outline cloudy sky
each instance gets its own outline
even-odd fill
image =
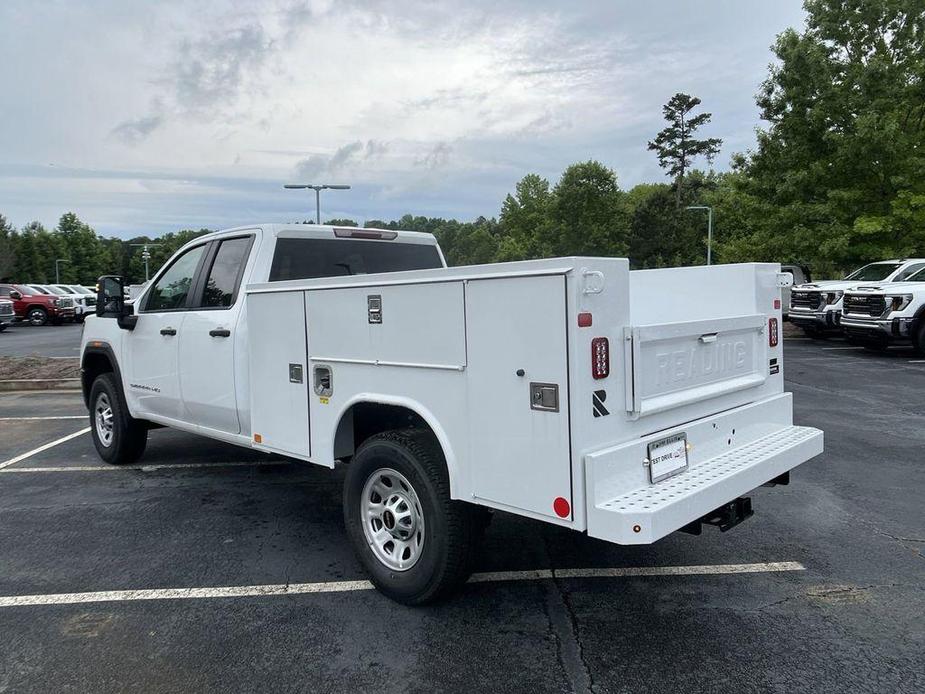
[[[758,118],[753,98],[772,58],[769,47],[778,32],[804,22],[799,0],[570,0],[456,0],[250,0],[157,0],[3,0],[0,4],[0,212],[18,226],[36,219],[52,227],[61,213],[72,209],[104,235],[128,236],[197,227],[219,228],[260,221],[291,221],[313,215],[314,203],[305,193],[281,190],[284,182],[351,183],[353,190],[323,195],[323,217],[394,218],[406,212],[463,219],[497,214],[503,197],[525,173],[538,172],[554,182],[568,163],[595,158],[614,168],[623,187],[664,177],[646,143],[662,126],[660,106],[678,90],[701,96],[714,121],[704,133],[726,140],[715,166],[725,169],[731,153],[752,147]]]

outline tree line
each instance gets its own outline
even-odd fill
[[[627,256],[634,268],[703,264],[706,252],[706,214],[687,206],[710,206],[714,212],[714,257],[717,262],[763,261],[808,263],[818,276],[835,274],[867,261],[896,256],[925,256],[925,8],[920,0],[805,0],[807,19],[804,31],[788,29],[777,37],[772,49],[775,60],[755,99],[765,128],[758,130],[755,149],[734,155],[730,172],[703,171],[693,167],[698,156],[711,163],[722,142],[717,138],[697,139],[697,130],[710,121],[711,113],[694,113],[701,105],[697,96],[674,94],[662,109],[667,125],[648,143],[671,182],[645,183],[623,190],[614,171],[596,160],[572,164],[554,182],[528,173],[503,200],[498,217],[481,217],[471,222],[407,215],[397,220],[365,220],[365,226],[435,233],[450,264],[458,265],[566,255]],[[156,238],[103,239],[72,213],[66,213],[52,231],[35,222],[15,231],[0,215],[0,278],[39,282],[54,280],[54,259],[63,258],[61,281],[90,283],[100,274],[121,273],[135,283],[145,278],[140,243],[152,242],[150,267],[158,267],[177,247],[206,230],[183,230]],[[356,225],[355,220],[327,220],[338,225]]]

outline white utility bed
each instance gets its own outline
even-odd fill
[[[446,456],[452,497],[578,529],[600,538],[623,543],[651,542],[793,468],[822,450],[822,432],[793,425],[790,395],[783,392],[783,349],[779,341],[781,272],[776,264],[750,264],[630,272],[625,259],[561,258],[549,260],[252,285],[248,287],[250,398],[255,446],[330,466],[354,452],[356,407],[371,404],[402,408],[432,429]],[[666,475],[655,475],[647,462],[651,451],[667,447],[679,464]],[[319,390],[319,374],[331,386]],[[591,368],[606,361],[606,372]]]

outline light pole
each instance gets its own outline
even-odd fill
[[[320,225],[320,191],[325,189],[332,190],[346,190],[350,189],[350,185],[336,184],[285,184],[284,189],[311,189],[315,191],[316,195],[316,223]]]
[[[59,264],[63,262],[69,262],[68,259],[55,259],[56,284],[60,284],[60,273],[59,269],[60,265]]]
[[[141,247],[143,248],[141,256],[145,267],[145,282],[149,282],[149,262],[151,258],[151,255],[149,251],[149,247],[154,247],[164,245],[157,243],[144,243],[142,244],[131,244],[132,247]]]
[[[687,206],[686,210],[708,210],[708,234],[707,257],[707,266],[711,265],[712,230],[713,211],[711,207],[707,206]]]

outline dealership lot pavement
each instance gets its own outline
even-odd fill
[[[344,540],[340,504],[341,473],[278,459],[167,430],[152,431],[147,456],[132,470],[101,466],[85,433],[28,456],[29,452],[86,428],[78,393],[2,394],[0,407],[0,692],[230,690],[428,692],[455,689],[516,692],[607,691],[922,691],[925,687],[925,513],[923,509],[925,428],[925,364],[904,350],[877,355],[833,341],[789,340],[785,364],[788,388],[794,392],[797,422],[826,429],[826,454],[795,471],[792,485],[754,492],[756,516],[725,535],[708,528],[700,538],[676,534],[650,547],[617,547],[557,528],[498,513],[487,533],[476,578],[455,600],[424,609],[401,608],[357,582],[366,579]],[[88,597],[96,591],[130,591]],[[199,589],[191,594],[164,589]]]
[[[57,326],[49,325],[36,327],[21,323],[17,323],[9,327],[0,336],[0,356],[38,356],[59,358],[64,357],[78,357],[82,328],[82,324],[65,324]]]

